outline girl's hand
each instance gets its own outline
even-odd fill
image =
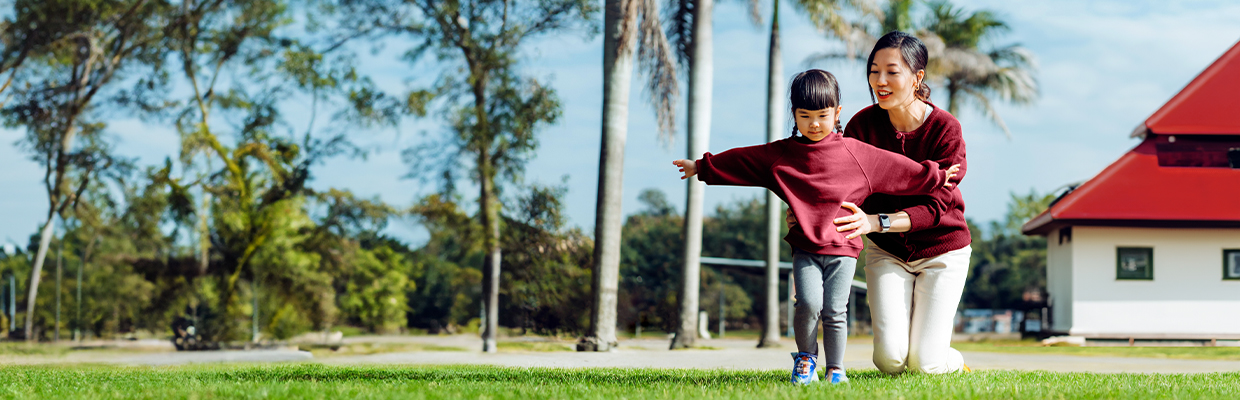
[[[683,159],[673,161],[673,164],[681,168],[678,170],[684,174],[681,178],[682,180],[693,176],[697,173],[695,161],[691,160]]]
[[[837,226],[837,232],[842,232],[852,230],[856,230],[845,237],[848,239],[852,239],[864,234],[873,232],[873,226],[869,220],[868,215],[853,203],[847,202],[843,202],[841,207],[854,211],[852,215],[838,218],[833,221]]]
[[[950,188],[954,186],[950,181],[953,178],[957,176],[957,174],[960,170],[960,164],[954,164],[949,169],[945,170],[946,174],[945,182],[943,186],[946,188]]]
[[[786,210],[786,216],[785,221],[789,229],[790,229],[798,223],[796,218],[790,208]]]

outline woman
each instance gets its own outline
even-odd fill
[[[848,237],[867,234],[873,244],[867,248],[865,269],[874,333],[873,362],[882,371],[891,374],[912,371],[936,374],[968,370],[961,354],[950,346],[954,317],[968,273],[971,238],[963,215],[964,204],[958,188],[921,196],[871,195],[861,209],[850,203],[843,204],[854,214],[834,220],[838,231],[853,231]],[[844,135],[905,156],[915,161],[933,160],[942,165],[961,164],[961,169],[955,178],[957,185],[967,170],[964,144],[959,123],[953,116],[929,102],[930,88],[923,82],[928,55],[924,43],[909,34],[897,31],[886,34],[878,40],[868,59],[868,81],[875,104],[859,111],[848,123]]]

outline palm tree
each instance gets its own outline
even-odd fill
[[[765,274],[765,311],[763,317],[763,330],[757,348],[777,347],[779,340],[778,317],[778,305],[780,236],[782,219],[782,202],[772,191],[767,191],[765,208],[766,216],[767,240]],[[772,142],[782,137],[783,133],[784,97],[782,59],[779,31],[779,0],[774,0],[769,43],[768,68],[767,141]]]
[[[930,3],[930,11],[925,30],[937,38],[937,44],[927,39],[927,44],[931,49],[931,61],[927,68],[927,76],[934,81],[940,82],[947,91],[947,111],[958,116],[961,104],[970,104],[975,106],[1010,138],[1010,132],[992,105],[993,98],[1019,105],[1031,104],[1039,95],[1038,83],[1034,77],[1037,67],[1036,59],[1030,51],[1017,44],[984,50],[979,46],[983,39],[995,36],[1010,29],[1007,24],[997,18],[993,13],[983,10],[967,15],[963,9],[954,7],[948,1],[942,0]]]
[[[604,67],[604,98],[602,116],[602,140],[600,156],[599,184],[596,211],[594,258],[595,264],[592,279],[593,298],[590,333],[578,346],[579,351],[606,351],[616,345],[616,331],[621,233],[622,223],[623,162],[628,122],[628,102],[632,76],[635,41],[641,64],[648,76],[647,91],[655,107],[661,136],[665,143],[670,143],[674,128],[674,106],[678,93],[674,55],[659,19],[657,0],[607,0],[605,6]]]
[[[688,64],[688,123],[687,158],[696,159],[702,156],[708,148],[713,74],[713,49],[712,28],[713,0],[679,0],[670,3],[669,38],[677,49],[676,53],[682,64]],[[685,223],[685,242],[682,268],[679,319],[675,334],[670,345],[672,349],[693,347],[697,338],[701,251],[704,184],[694,176],[687,180],[687,199]]]

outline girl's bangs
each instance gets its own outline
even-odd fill
[[[837,107],[838,88],[826,71],[812,70],[801,74],[791,84],[790,97],[792,108],[796,109],[815,110]]]

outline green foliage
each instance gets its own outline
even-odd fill
[[[345,288],[339,296],[340,309],[359,325],[377,333],[396,333],[407,325],[406,314],[409,309],[406,292],[416,290],[416,284],[409,279],[415,266],[405,255],[394,250],[385,243],[373,249],[360,249],[354,253],[351,272],[345,280]]]
[[[628,218],[623,228],[621,251],[621,270],[619,320],[622,326],[640,324],[671,332],[678,317],[676,294],[679,290],[678,267],[683,256],[683,218],[668,202],[664,193],[654,189],[647,189],[638,195],[643,208]],[[756,260],[765,259],[766,227],[764,202],[756,198],[719,206],[713,215],[704,219],[703,256]],[[763,298],[765,291],[764,270],[759,268],[703,266],[700,308],[717,317],[719,292],[723,290],[726,322],[733,325],[757,324],[765,306],[764,302],[754,300]],[[781,240],[781,261],[791,261],[791,248]],[[786,234],[787,228],[781,222],[781,234]],[[781,287],[787,286],[781,278]]]
[[[580,306],[589,301],[592,242],[580,229],[566,229],[562,200],[566,190],[563,186],[532,186],[512,202],[511,213],[504,214],[502,251],[505,255],[500,290],[500,324],[537,333],[580,333],[588,324],[588,309]],[[417,289],[410,296],[412,326],[425,328],[432,332],[455,332],[476,323],[481,305],[479,297],[484,253],[478,237],[483,234],[477,220],[460,208],[456,202],[441,195],[429,195],[411,210],[429,231],[431,239],[413,255],[422,272],[416,280]]]
[[[581,305],[591,302],[590,285],[593,245],[592,239],[578,228],[565,228],[562,199],[567,190],[565,186],[549,187],[534,185],[518,199],[510,215],[506,215],[503,227],[503,252],[505,256],[501,282],[501,324],[541,333],[583,333],[589,324],[589,311]]]
[[[969,222],[973,238],[970,272],[962,300],[966,308],[1019,309],[1035,309],[1045,306],[1046,290],[1046,241],[1044,237],[1023,235],[1019,228],[1026,222],[1046,209],[1054,198],[1053,194],[1041,195],[1032,191],[1024,196],[1012,194],[1005,220],[992,222],[983,236],[983,229]]]

